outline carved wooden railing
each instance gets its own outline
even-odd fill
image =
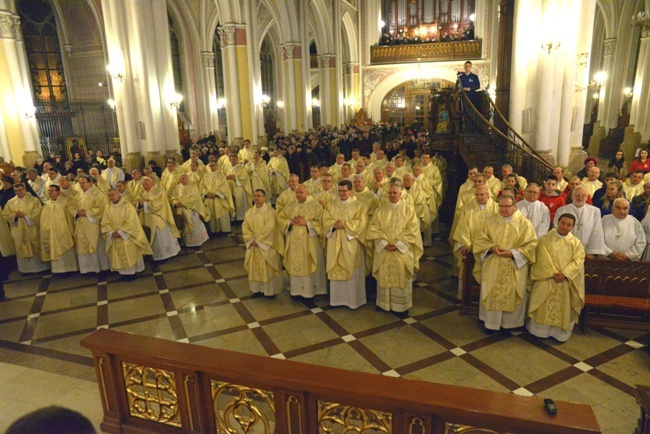
[[[552,417],[546,413],[541,399],[343,370],[244,354],[101,329],[81,340],[81,345],[92,351],[104,410],[102,430],[111,433],[192,433],[277,433],[306,434],[339,432],[376,433],[496,433],[599,433],[599,429],[591,406],[557,401],[558,414]]]
[[[370,46],[371,54],[371,64],[404,63],[422,61],[444,61],[457,60],[480,59],[482,54],[482,40],[472,40],[470,41],[440,42],[402,45],[374,46]]]
[[[516,173],[525,177],[530,181],[543,182],[547,175],[552,174],[553,166],[546,161],[508,124],[491,100],[486,96],[489,101],[489,111],[495,119],[495,124],[502,125],[503,132],[498,128],[476,109],[465,93],[463,93],[462,130],[463,139],[460,151],[462,157],[470,165],[477,165],[481,167],[492,165],[497,173],[503,164],[511,164]]]

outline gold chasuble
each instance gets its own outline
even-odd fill
[[[299,216],[311,223],[311,226],[318,236],[311,237],[309,233],[308,226],[293,225],[286,239],[283,264],[290,276],[306,277],[316,272],[318,267],[318,254],[321,247],[320,240],[323,234],[321,221],[323,210],[319,203],[314,200],[310,195],[303,204],[296,201],[291,202],[278,213],[278,226],[282,230],[288,227],[290,222],[294,217]]]
[[[577,322],[580,312],[584,305],[585,292],[584,277],[584,263],[585,253],[581,241],[570,232],[566,237],[560,236],[555,228],[540,238],[537,248],[536,261],[531,268],[531,278],[534,282],[530,296],[528,315],[538,323],[561,328],[563,330],[568,330],[573,323]],[[567,278],[561,282],[556,282],[552,276],[557,273],[561,273]]]
[[[323,215],[323,234],[328,234],[333,230],[333,234],[327,238],[326,259],[327,264],[326,268],[328,279],[336,281],[346,281],[352,279],[353,271],[361,266],[361,256],[365,243],[365,235],[367,223],[367,216],[364,205],[353,196],[344,203],[339,199],[327,203]],[[344,225],[344,229],[337,230],[332,227],[337,220],[341,221]]]
[[[268,282],[281,272],[282,266],[282,259],[280,252],[284,252],[284,240],[281,232],[277,225],[277,216],[276,212],[269,203],[265,203],[261,208],[254,206],[247,210],[242,227],[243,238],[247,247],[244,266],[248,273],[250,281],[264,283]],[[257,246],[251,244],[256,240]]]
[[[128,269],[135,266],[144,254],[152,255],[153,253],[138,218],[137,213],[133,205],[121,198],[117,203],[110,203],[106,208],[102,220],[101,227],[101,231],[106,237],[106,253],[110,260],[112,270]],[[115,238],[112,236],[113,232],[119,232],[121,237]]]
[[[15,247],[8,222],[4,218],[0,220],[0,255],[5,257],[15,255],[16,251]]]
[[[178,214],[184,216],[185,224],[183,231],[185,235],[190,234],[194,229],[194,225],[192,221],[191,212],[193,210],[197,212],[205,222],[210,220],[210,216],[206,209],[202,200],[201,195],[197,186],[190,181],[187,185],[179,184],[171,192],[171,202],[175,204],[179,203],[184,206],[176,209]]]
[[[272,194],[279,195],[286,187],[286,183],[290,175],[289,169],[287,161],[282,155],[278,157],[271,157],[267,166],[270,173],[270,183],[272,190]]]
[[[185,170],[177,166],[174,171],[169,171],[167,168],[163,171],[160,183],[160,185],[170,196],[173,191],[175,187],[179,184],[180,177],[185,171]]]
[[[41,224],[40,227],[41,257],[43,261],[56,261],[65,253],[75,246],[73,237],[74,229],[74,223],[72,215],[70,212],[70,202],[64,196],[59,196],[56,201],[50,200],[46,201],[42,208],[40,220]]]
[[[200,185],[200,192],[203,197],[206,210],[209,214],[211,220],[218,220],[226,214],[234,215],[235,210],[231,191],[226,176],[222,170],[218,170],[209,172],[204,176]],[[215,198],[204,197],[209,193],[216,194]]]
[[[535,260],[535,249],[537,245],[536,233],[531,223],[517,210],[511,217],[505,219],[500,215],[495,215],[486,219],[473,247],[473,253],[480,258],[484,253],[488,253],[482,264],[482,273],[476,273],[475,277],[481,285],[481,301],[487,310],[494,311],[513,312],[516,306],[520,304],[525,297],[527,273],[528,267],[524,266],[518,269],[515,262],[512,258],[501,257],[488,252],[493,247],[497,246],[504,250],[511,250],[515,249],[532,264]]]
[[[464,208],[458,221],[453,241],[463,246],[468,246],[472,248],[474,243],[483,227],[485,220],[490,217],[498,214],[498,205],[490,197],[482,210],[480,206],[475,199]],[[457,259],[457,264],[460,271],[459,275],[462,276],[462,256],[459,249],[454,251]],[[474,275],[480,273],[481,265],[480,260],[476,260],[473,271]]]
[[[143,202],[143,206],[146,205],[146,209],[141,210],[141,224],[148,226],[151,230],[151,238],[150,242],[153,244],[155,237],[155,229],[162,230],[169,226],[173,238],[181,238],[175,223],[171,207],[169,203],[167,193],[160,187],[155,184],[150,191],[146,191],[143,187],[139,192],[138,197],[135,199],[139,202]]]
[[[40,251],[39,230],[40,217],[42,206],[40,200],[27,192],[23,198],[15,197],[9,200],[6,204],[2,212],[4,219],[9,223],[12,237],[14,242],[17,258],[22,259],[26,259],[38,256]],[[26,218],[16,218],[14,213],[21,212]]]
[[[391,252],[383,248],[379,251],[375,250],[372,270],[379,286],[387,288],[403,289],[419,269],[419,260],[423,253],[422,239],[420,233],[418,219],[415,208],[401,199],[397,204],[386,203],[379,206],[370,222],[366,236],[367,241],[383,241],[387,244],[397,245],[398,250]]]
[[[108,205],[108,199],[106,195],[96,187],[92,186],[85,192],[77,195],[76,201],[73,207],[71,207],[71,213],[74,217],[78,210],[85,210],[87,216],[77,218],[75,230],[76,249],[78,255],[82,255],[87,254],[91,255],[95,253],[97,249],[97,245],[100,234],[100,222],[103,216],[105,209]]]
[[[253,191],[257,189],[263,189],[269,196],[273,193],[270,190],[270,184],[268,170],[266,162],[260,158],[257,163],[253,160],[249,163],[250,173],[250,177],[251,187]]]

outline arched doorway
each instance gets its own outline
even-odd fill
[[[428,101],[431,93],[431,89],[438,89],[448,87],[453,87],[453,83],[447,80],[441,79],[430,79],[426,80],[412,80],[402,83],[391,90],[386,96],[382,102],[381,111],[381,122],[397,123],[401,130],[406,126],[423,128],[421,129],[427,129],[428,124],[427,120],[429,107]]]

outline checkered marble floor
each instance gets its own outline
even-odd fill
[[[376,311],[371,303],[357,310],[330,307],[326,295],[310,300],[294,299],[286,292],[273,299],[252,298],[243,266],[245,251],[239,229],[234,234],[213,239],[197,250],[192,249],[161,265],[149,264],[142,277],[133,282],[121,282],[116,274],[52,276],[40,275],[22,276],[15,271],[6,285],[7,300],[0,304],[0,361],[87,380],[95,380],[90,354],[79,346],[79,340],[98,328],[107,328],[160,338],[259,355],[391,376],[591,404],[605,433],[633,432],[639,412],[633,394],[635,384],[650,384],[648,357],[643,348],[650,339],[650,334],[604,329],[591,329],[584,335],[577,330],[567,343],[537,339],[525,332],[485,334],[476,317],[459,315],[455,297],[458,283],[451,275],[453,257],[444,232],[425,252],[414,288],[414,306],[410,311],[411,317],[402,320],[390,313]]]

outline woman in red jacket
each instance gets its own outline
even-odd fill
[[[641,170],[645,173],[650,172],[650,159],[648,158],[649,152],[646,148],[639,151],[639,158],[635,159],[631,164],[628,176],[630,176],[636,170]]]

